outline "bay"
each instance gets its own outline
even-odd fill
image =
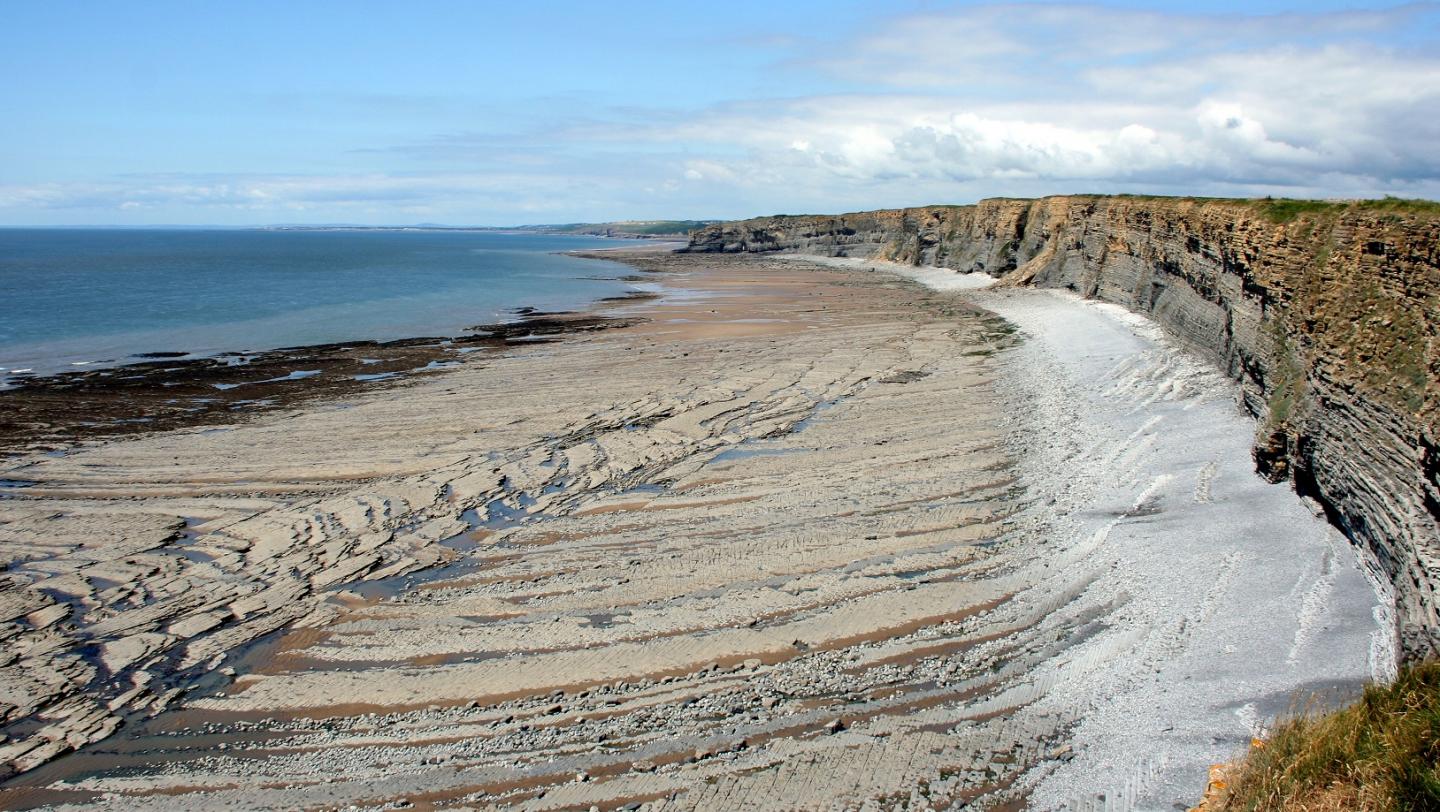
[[[144,353],[183,353],[196,356],[345,341],[458,334],[473,325],[508,320],[516,308],[529,307],[547,311],[576,309],[601,298],[622,295],[632,287],[620,279],[632,271],[627,266],[556,253],[612,246],[616,241],[590,237],[487,232],[423,230],[168,230],[0,229],[0,378],[26,369],[40,375],[95,365],[125,363]]]

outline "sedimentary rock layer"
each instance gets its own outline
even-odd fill
[[[636,809],[992,808],[1028,797],[1034,809],[1167,809],[1199,797],[1209,764],[1232,757],[1299,690],[1356,686],[1389,664],[1388,636],[1370,615],[1378,600],[1351,547],[1289,492],[1249,470],[1247,420],[1233,405],[1233,385],[1121,309],[1053,291],[936,293],[891,277],[771,257],[643,256],[635,262],[664,272],[674,295],[645,306],[646,324],[464,359],[410,385],[210,428],[159,432],[16,461],[35,483],[0,501],[13,576],[42,602],[4,627],[9,658],[0,665],[9,741],[0,753],[22,770],[127,723],[107,739],[29,771],[0,788],[0,808],[217,809],[413,808]]]
[[[1440,205],[1402,201],[1329,203],[1077,196],[1026,200],[996,199],[969,206],[915,208],[830,216],[779,216],[715,225],[693,234],[690,252],[777,251],[879,259],[989,274],[1015,284],[1064,288],[1146,314],[1186,346],[1207,356],[1242,384],[1244,405],[1261,420],[1254,453],[1259,470],[1272,479],[1291,478],[1299,492],[1317,499],[1348,537],[1373,551],[1394,584],[1403,649],[1412,658],[1440,653],[1440,554],[1437,420],[1440,416],[1440,360],[1435,339],[1440,320]]]
[[[936,795],[990,791],[1043,755],[1061,720],[1028,729],[988,715],[1013,705],[1001,695],[1028,662],[987,636],[1047,620],[1022,604],[989,618],[1008,593],[991,551],[1018,498],[987,400],[994,360],[969,353],[1005,342],[995,319],[877,281],[860,288],[842,274],[803,273],[779,289],[778,275],[756,265],[708,282],[702,301],[670,308],[646,327],[465,362],[433,379],[345,403],[203,431],[169,432],[21,461],[34,483],[0,504],[16,601],[0,676],[8,738],[0,758],[25,771],[132,722],[117,740],[32,773],[0,796],[0,807],[121,793],[139,807],[305,808],[347,802],[438,804],[481,800],[612,807],[683,792],[692,807],[715,795],[763,795],[779,774],[795,801],[909,791],[917,774],[934,779]],[[190,708],[152,738],[131,739],[143,717],[182,702]],[[906,723],[893,739],[846,730],[894,716]],[[275,648],[250,661],[236,649],[282,627]],[[1025,639],[1061,644],[1068,610]],[[975,717],[983,726],[951,743],[936,732]],[[230,689],[206,697],[205,672],[238,677]],[[965,665],[948,658],[988,642],[995,653]],[[818,787],[839,770],[864,783]],[[949,415],[937,430],[925,402]]]

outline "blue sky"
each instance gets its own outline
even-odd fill
[[[310,222],[505,224],[663,217],[736,217],[778,212],[827,211],[1082,191],[1240,195],[1440,197],[1440,7],[1432,3],[1112,3],[1100,4],[885,2],[570,3],[382,2],[111,3],[17,2],[0,5],[0,224],[244,224]]]

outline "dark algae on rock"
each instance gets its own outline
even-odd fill
[[[185,352],[151,352],[133,356],[148,360],[122,365],[16,379],[10,388],[0,389],[0,460],[32,451],[60,452],[80,442],[167,430],[230,423],[260,412],[294,408],[300,404],[349,395],[379,386],[403,384],[421,373],[452,367],[472,352],[554,340],[565,335],[631,325],[634,319],[574,312],[547,313],[519,307],[513,321],[472,326],[466,334],[450,337],[420,337],[383,341],[364,340],[192,358]]]
[[[1244,407],[1260,420],[1254,453],[1258,471],[1274,481],[1290,479],[1300,493],[1317,501],[1337,527],[1373,553],[1394,587],[1401,646],[1408,660],[1440,655],[1440,610],[1435,595],[1440,574],[1440,454],[1436,440],[1440,369],[1435,333],[1440,314],[1440,203],[1393,199],[1357,201],[1251,200],[1125,196],[1062,196],[1034,200],[992,199],[970,206],[935,206],[828,216],[775,216],[709,226],[693,233],[688,251],[699,252],[776,251],[869,258],[990,274],[1014,285],[1063,288],[1148,315],[1182,343],[1212,359],[1242,384]]]

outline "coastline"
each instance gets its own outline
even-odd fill
[[[1195,681],[1139,668],[1161,653],[1188,669],[1256,658],[1218,620],[1255,610],[1192,588],[1196,604],[1158,602],[1168,573],[1127,567],[1177,538],[1170,517],[1254,498],[1285,499],[1280,531],[1309,562],[1289,582],[1308,614],[1273,630],[1292,649],[1284,678],[1315,676],[1318,652],[1345,652],[1337,684],[1351,685],[1372,671],[1369,631],[1332,612],[1360,578],[1288,490],[1253,484],[1247,456],[1175,471],[1160,427],[1192,413],[1224,413],[1225,383],[1142,341],[1145,368],[1047,366],[1085,335],[1058,341],[1042,331],[1076,302],[1035,305],[1046,292],[987,293],[977,300],[1031,334],[1017,342],[1009,325],[958,298],[879,275],[768,258],[671,257],[656,252],[631,258],[638,267],[669,266],[671,287],[697,292],[635,305],[645,323],[499,354],[404,387],[364,394],[341,412],[317,404],[293,415],[261,417],[236,434],[161,433],[88,447],[85,459],[44,458],[50,481],[26,490],[56,536],[127,515],[132,559],[176,559],[159,570],[168,582],[205,573],[218,584],[297,571],[306,584],[276,579],[262,590],[180,607],[184,614],[118,637],[103,667],[133,679],[164,644],[202,671],[232,667],[224,653],[248,632],[290,626],[280,650],[224,690],[164,699],[188,707],[160,720],[175,769],[102,755],[88,766],[130,767],[130,776],[66,772],[63,760],[20,780],[50,790],[5,791],[0,804],[111,794],[125,808],[161,807],[179,790],[198,808],[242,801],[261,808],[403,797],[420,807],[454,801],[685,808],[744,801],[784,807],[791,787],[832,798],[1033,799],[1041,809],[1072,802],[1091,783],[1125,809],[1154,794],[1197,801],[1206,777],[1194,765],[1243,743],[1248,727],[1221,696],[1257,687],[1233,670],[1181,700],[1154,693],[1156,683]],[[1215,558],[1233,591],[1266,574],[1253,548],[1231,545]],[[1105,725],[1116,708],[1197,709],[1178,737],[1152,712],[1132,729]],[[1139,423],[1115,437],[1088,428],[1097,388]],[[229,791],[241,766],[267,774],[267,790]],[[1106,313],[1117,340],[1144,332]],[[347,746],[344,764],[320,762],[337,739]],[[1176,741],[1175,756],[1150,764],[1157,742]],[[217,736],[244,752],[233,758],[208,751]],[[1203,556],[1183,570],[1192,579],[1211,573]],[[136,686],[150,710],[167,691]],[[398,758],[416,779],[373,765]],[[109,536],[80,546],[94,557]],[[9,532],[31,519],[10,513]],[[614,741],[590,753],[581,742]]]
[[[520,304],[509,310],[510,318],[500,322],[481,323],[444,335],[415,335],[392,338],[350,337],[340,341],[247,351],[232,347],[204,354],[165,351],[140,353],[125,360],[90,364],[45,374],[27,374],[0,380],[0,460],[29,451],[60,453],[79,442],[169,430],[222,425],[259,413],[338,399],[369,389],[407,383],[415,377],[464,363],[471,353],[557,339],[561,335],[627,326],[626,307],[657,295],[633,283],[647,281],[632,274],[615,280],[632,285],[627,292],[595,299],[578,309],[548,312]],[[557,251],[550,253],[609,262],[609,252],[621,247]]]
[[[1381,561],[1393,589],[1403,659],[1418,662],[1440,655],[1440,523],[1440,484],[1436,474],[1440,405],[1434,362],[1437,315],[1432,292],[1440,281],[1434,246],[1440,237],[1440,208],[1433,202],[1400,199],[1309,201],[1079,194],[1028,199],[994,198],[963,206],[927,206],[833,215],[765,217],[708,227],[695,233],[691,252],[784,251],[868,256],[982,272],[1028,288],[1063,288],[1140,313],[1240,383],[1245,410],[1263,421],[1254,439],[1254,463],[1266,479],[1290,482],[1297,492],[1323,506],[1331,523]]]
[[[438,371],[507,347],[555,340],[570,334],[623,327],[633,323],[625,314],[629,306],[658,297],[653,282],[634,274],[621,279],[633,287],[628,293],[596,299],[580,309],[548,312],[522,305],[512,309],[513,318],[503,322],[479,324],[452,335],[420,335],[386,339],[364,338],[253,351],[229,349],[201,356],[185,352],[150,352],[125,361],[10,379],[0,384],[0,461],[28,452],[61,453],[78,443],[169,430],[221,426],[256,414],[337,400],[367,390],[413,382],[415,376]],[[653,245],[568,250],[555,253],[610,262],[614,251],[632,254],[667,253],[676,243],[660,241]]]
[[[523,344],[551,341],[565,335],[626,326],[633,322],[616,312],[641,297],[626,296],[597,301],[584,311],[555,313],[518,312],[515,321],[476,326],[464,334],[447,337],[418,337],[381,341],[367,339],[245,353],[225,352],[213,357],[148,360],[32,378],[0,391],[0,459],[36,451],[60,453],[80,442],[160,431],[223,425],[248,416],[341,398],[377,387],[402,385],[421,375],[465,363],[470,353],[486,354]]]
[[[374,229],[347,236],[324,229],[289,232],[261,229],[46,232],[24,230],[3,243],[10,261],[0,263],[0,275],[17,290],[9,302],[14,316],[0,344],[0,390],[38,378],[123,367],[152,360],[184,361],[233,360],[264,352],[370,341],[384,343],[463,334],[469,325],[514,320],[513,312],[524,308],[552,312],[583,309],[604,297],[624,293],[623,265],[576,260],[570,253],[629,241],[521,232],[508,236]],[[78,298],[67,303],[58,279],[65,279]]]

